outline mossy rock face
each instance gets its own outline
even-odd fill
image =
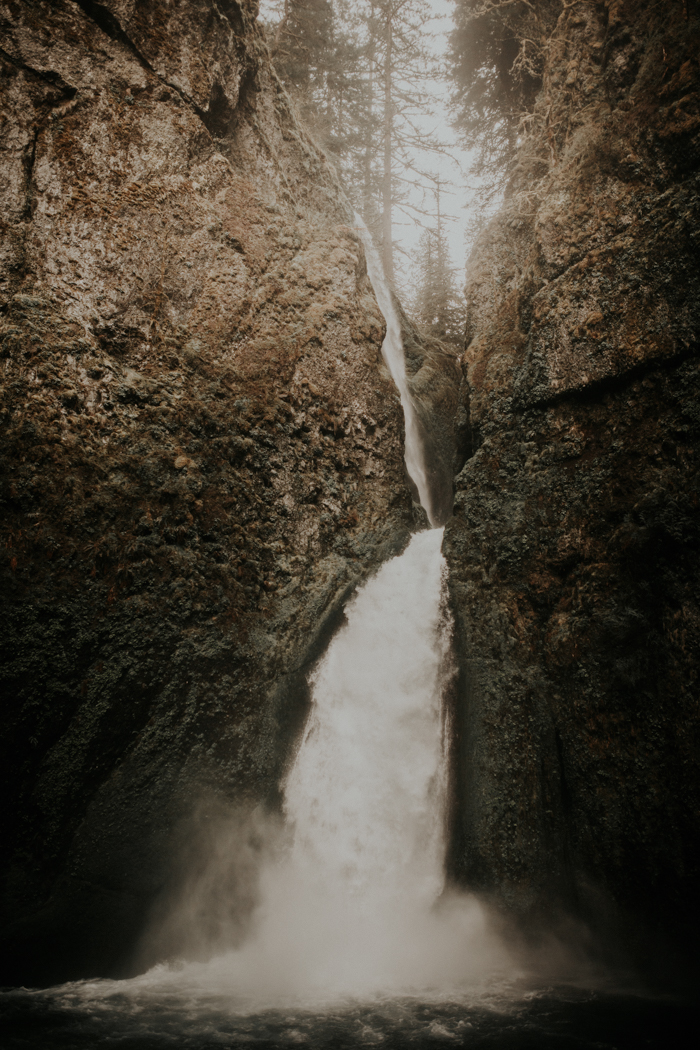
[[[5,981],[27,983],[125,972],[156,957],[133,951],[146,919],[185,884],[181,857],[216,847],[207,829],[229,819],[247,864],[240,913],[231,919],[231,939],[241,934],[254,892],[255,822],[279,808],[280,784],[309,704],[307,675],[337,625],[351,590],[383,559],[403,548],[414,525],[404,473],[402,412],[380,354],[384,331],[348,206],[332,171],[299,126],[267,62],[251,4],[213,4],[206,20],[188,4],[65,4],[16,5],[3,33],[2,77],[15,132],[3,156],[3,251],[0,267],[0,436],[3,557],[0,563],[3,729],[3,927],[7,932]],[[160,952],[177,953],[183,946],[162,935]]]
[[[451,861],[454,878],[492,894],[523,915],[550,917],[568,909],[602,930],[616,928],[629,946],[664,937],[694,953],[700,920],[700,782],[697,696],[700,612],[698,505],[700,294],[698,240],[700,232],[698,15],[681,4],[656,7],[627,0],[610,5],[578,4],[565,13],[551,43],[543,90],[505,204],[477,245],[468,268],[469,326],[463,369],[473,453],[458,476],[455,513],[445,535],[460,673],[455,700],[455,809]]]

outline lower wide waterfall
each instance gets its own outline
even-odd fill
[[[482,941],[483,921],[478,905],[445,901],[442,908],[435,908],[443,889],[445,767],[441,699],[448,636],[441,599],[443,561],[440,550],[442,529],[416,534],[404,554],[386,563],[347,607],[347,625],[338,633],[315,675],[312,712],[285,790],[285,813],[293,838],[286,855],[263,874],[263,897],[257,930],[250,944],[227,958],[233,983],[253,994],[259,988],[274,994],[355,994],[450,984],[488,966],[484,942],[474,956],[475,939]]]
[[[337,634],[317,670],[308,725],[286,783],[286,838],[261,873],[260,901],[247,941],[204,962],[171,961],[130,980],[79,981],[44,990],[0,990],[0,1009],[7,1018],[5,1045],[9,1050],[88,1049],[117,1046],[137,1050],[227,1050],[248,1045],[268,1050],[304,1045],[317,1050],[378,1046],[419,1049],[443,1045],[490,1050],[575,1046],[582,1050],[655,1048],[688,1045],[676,1036],[694,1029],[696,1005],[644,999],[635,991],[606,990],[595,972],[567,964],[554,941],[548,945],[546,973],[524,973],[489,929],[484,912],[473,897],[444,892],[442,874],[445,768],[441,706],[449,632],[442,605],[441,530],[416,534],[404,554],[386,563],[347,606],[347,623]],[[240,849],[235,816],[222,834],[221,853]],[[196,902],[185,903],[185,926],[197,912]]]
[[[314,677],[312,706],[305,733],[285,785],[286,837],[262,871],[258,908],[245,943],[203,962],[172,960],[130,980],[78,981],[47,990],[0,990],[0,1007],[9,1020],[8,1050],[57,1047],[85,1050],[116,1045],[140,1050],[217,1050],[253,1044],[267,1050],[303,1044],[321,1050],[379,1045],[420,1048],[438,1044],[498,1050],[571,1045],[579,1048],[666,1046],[665,1036],[691,1019],[686,1006],[643,1001],[635,992],[607,994],[590,970],[584,987],[574,965],[574,986],[551,987],[567,976],[551,943],[545,984],[520,971],[487,923],[485,913],[473,896],[444,892],[442,872],[445,796],[445,735],[441,707],[449,633],[442,602],[441,530],[416,534],[404,554],[386,563],[348,605],[347,622],[333,640]],[[222,837],[222,852],[237,850],[235,817]],[[626,1038],[610,1043],[611,1026]]]
[[[442,529],[417,533],[403,554],[386,562],[348,605],[346,623],[333,640],[313,679],[313,704],[301,744],[285,784],[286,841],[261,873],[260,904],[247,942],[207,963],[190,963],[174,977],[257,1001],[271,1002],[309,997],[322,999],[454,986],[486,973],[504,957],[487,934],[482,909],[473,899],[452,897],[443,893],[444,822],[446,777],[442,698],[450,631],[443,605]]]
[[[446,774],[442,700],[450,631],[443,604],[442,529],[417,533],[403,554],[385,563],[348,604],[346,624],[338,631],[313,678],[313,703],[301,744],[285,784],[286,833],[261,873],[258,909],[246,942],[205,962],[172,961],[131,980],[79,982],[54,990],[70,1008],[116,1012],[122,1023],[134,1024],[133,1010],[170,1010],[174,1000],[207,1012],[214,1002],[228,1013],[373,1000],[378,997],[484,990],[496,971],[507,969],[507,954],[487,928],[484,912],[474,898],[444,893],[443,869]],[[226,845],[235,850],[235,837],[228,836]]]

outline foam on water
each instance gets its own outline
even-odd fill
[[[659,1050],[692,1047],[697,1010],[694,1001],[567,988],[531,990],[525,987],[495,988],[485,995],[375,998],[312,1009],[302,1003],[254,1012],[232,1009],[230,999],[211,994],[194,998],[176,986],[118,990],[118,982],[104,982],[90,988],[73,985],[44,992],[17,991],[0,994],[4,1050],[93,1050],[97,1047],[123,1047],[132,1050],[219,1050],[252,1044],[264,1050],[304,1045],[322,1050],[372,1046],[431,1048],[441,1045],[489,1050],[559,1050],[564,1047],[588,1050]]]

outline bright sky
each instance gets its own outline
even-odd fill
[[[469,205],[473,204],[465,188],[466,174],[469,164],[468,154],[458,146],[456,134],[450,126],[451,115],[448,106],[450,90],[449,84],[441,79],[432,84],[433,109],[434,117],[427,116],[421,121],[426,131],[434,131],[437,138],[447,145],[454,159],[454,163],[445,157],[436,157],[429,154],[418,158],[418,164],[447,182],[444,193],[441,189],[441,211],[453,219],[445,224],[452,264],[456,268],[457,287],[461,289],[466,255],[465,239]],[[449,35],[452,29],[453,0],[430,0],[429,5],[434,17],[431,29],[433,35],[432,44],[435,55],[440,59],[446,55]],[[399,245],[410,255],[415,255],[420,235],[420,227],[397,225],[394,236]],[[410,288],[413,275],[405,260],[398,259],[398,263]],[[435,197],[433,193],[425,199],[425,211],[435,211]]]
[[[433,115],[426,114],[419,122],[426,132],[434,131],[438,139],[448,146],[455,159],[452,163],[446,156],[439,157],[429,153],[416,154],[417,167],[439,175],[447,184],[441,197],[441,211],[454,219],[444,224],[458,288],[463,286],[463,273],[468,247],[466,243],[466,229],[469,218],[469,209],[474,207],[473,196],[466,187],[468,163],[468,154],[458,146],[456,134],[450,126],[451,115],[448,108],[449,84],[438,79],[429,86],[432,97]],[[396,257],[397,283],[405,298],[410,301],[415,276],[411,260],[416,257],[421,229],[398,211],[395,216],[394,238],[399,250]],[[433,15],[431,44],[437,59],[446,55],[452,23],[453,0],[430,0],[429,6]],[[431,213],[435,210],[435,194],[428,194],[423,200],[420,191],[412,191],[412,203]],[[280,5],[274,0],[260,0],[260,18],[273,20]]]

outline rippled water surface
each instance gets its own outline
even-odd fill
[[[573,1050],[679,1050],[697,1046],[697,1010],[692,1004],[669,998],[647,998],[634,994],[559,988],[532,990],[514,987],[464,996],[406,996],[324,1004],[310,1002],[264,1009],[220,995],[189,994],[183,989],[167,993],[160,987],[134,989],[131,982],[81,982],[46,991],[11,990],[0,995],[2,1046],[7,1050],[33,1048],[159,1050],[172,1047],[204,1050],[251,1046],[262,1048],[305,1046],[320,1048],[347,1048],[376,1045],[388,1048],[453,1046],[507,1050],[545,1050],[564,1047]]]

